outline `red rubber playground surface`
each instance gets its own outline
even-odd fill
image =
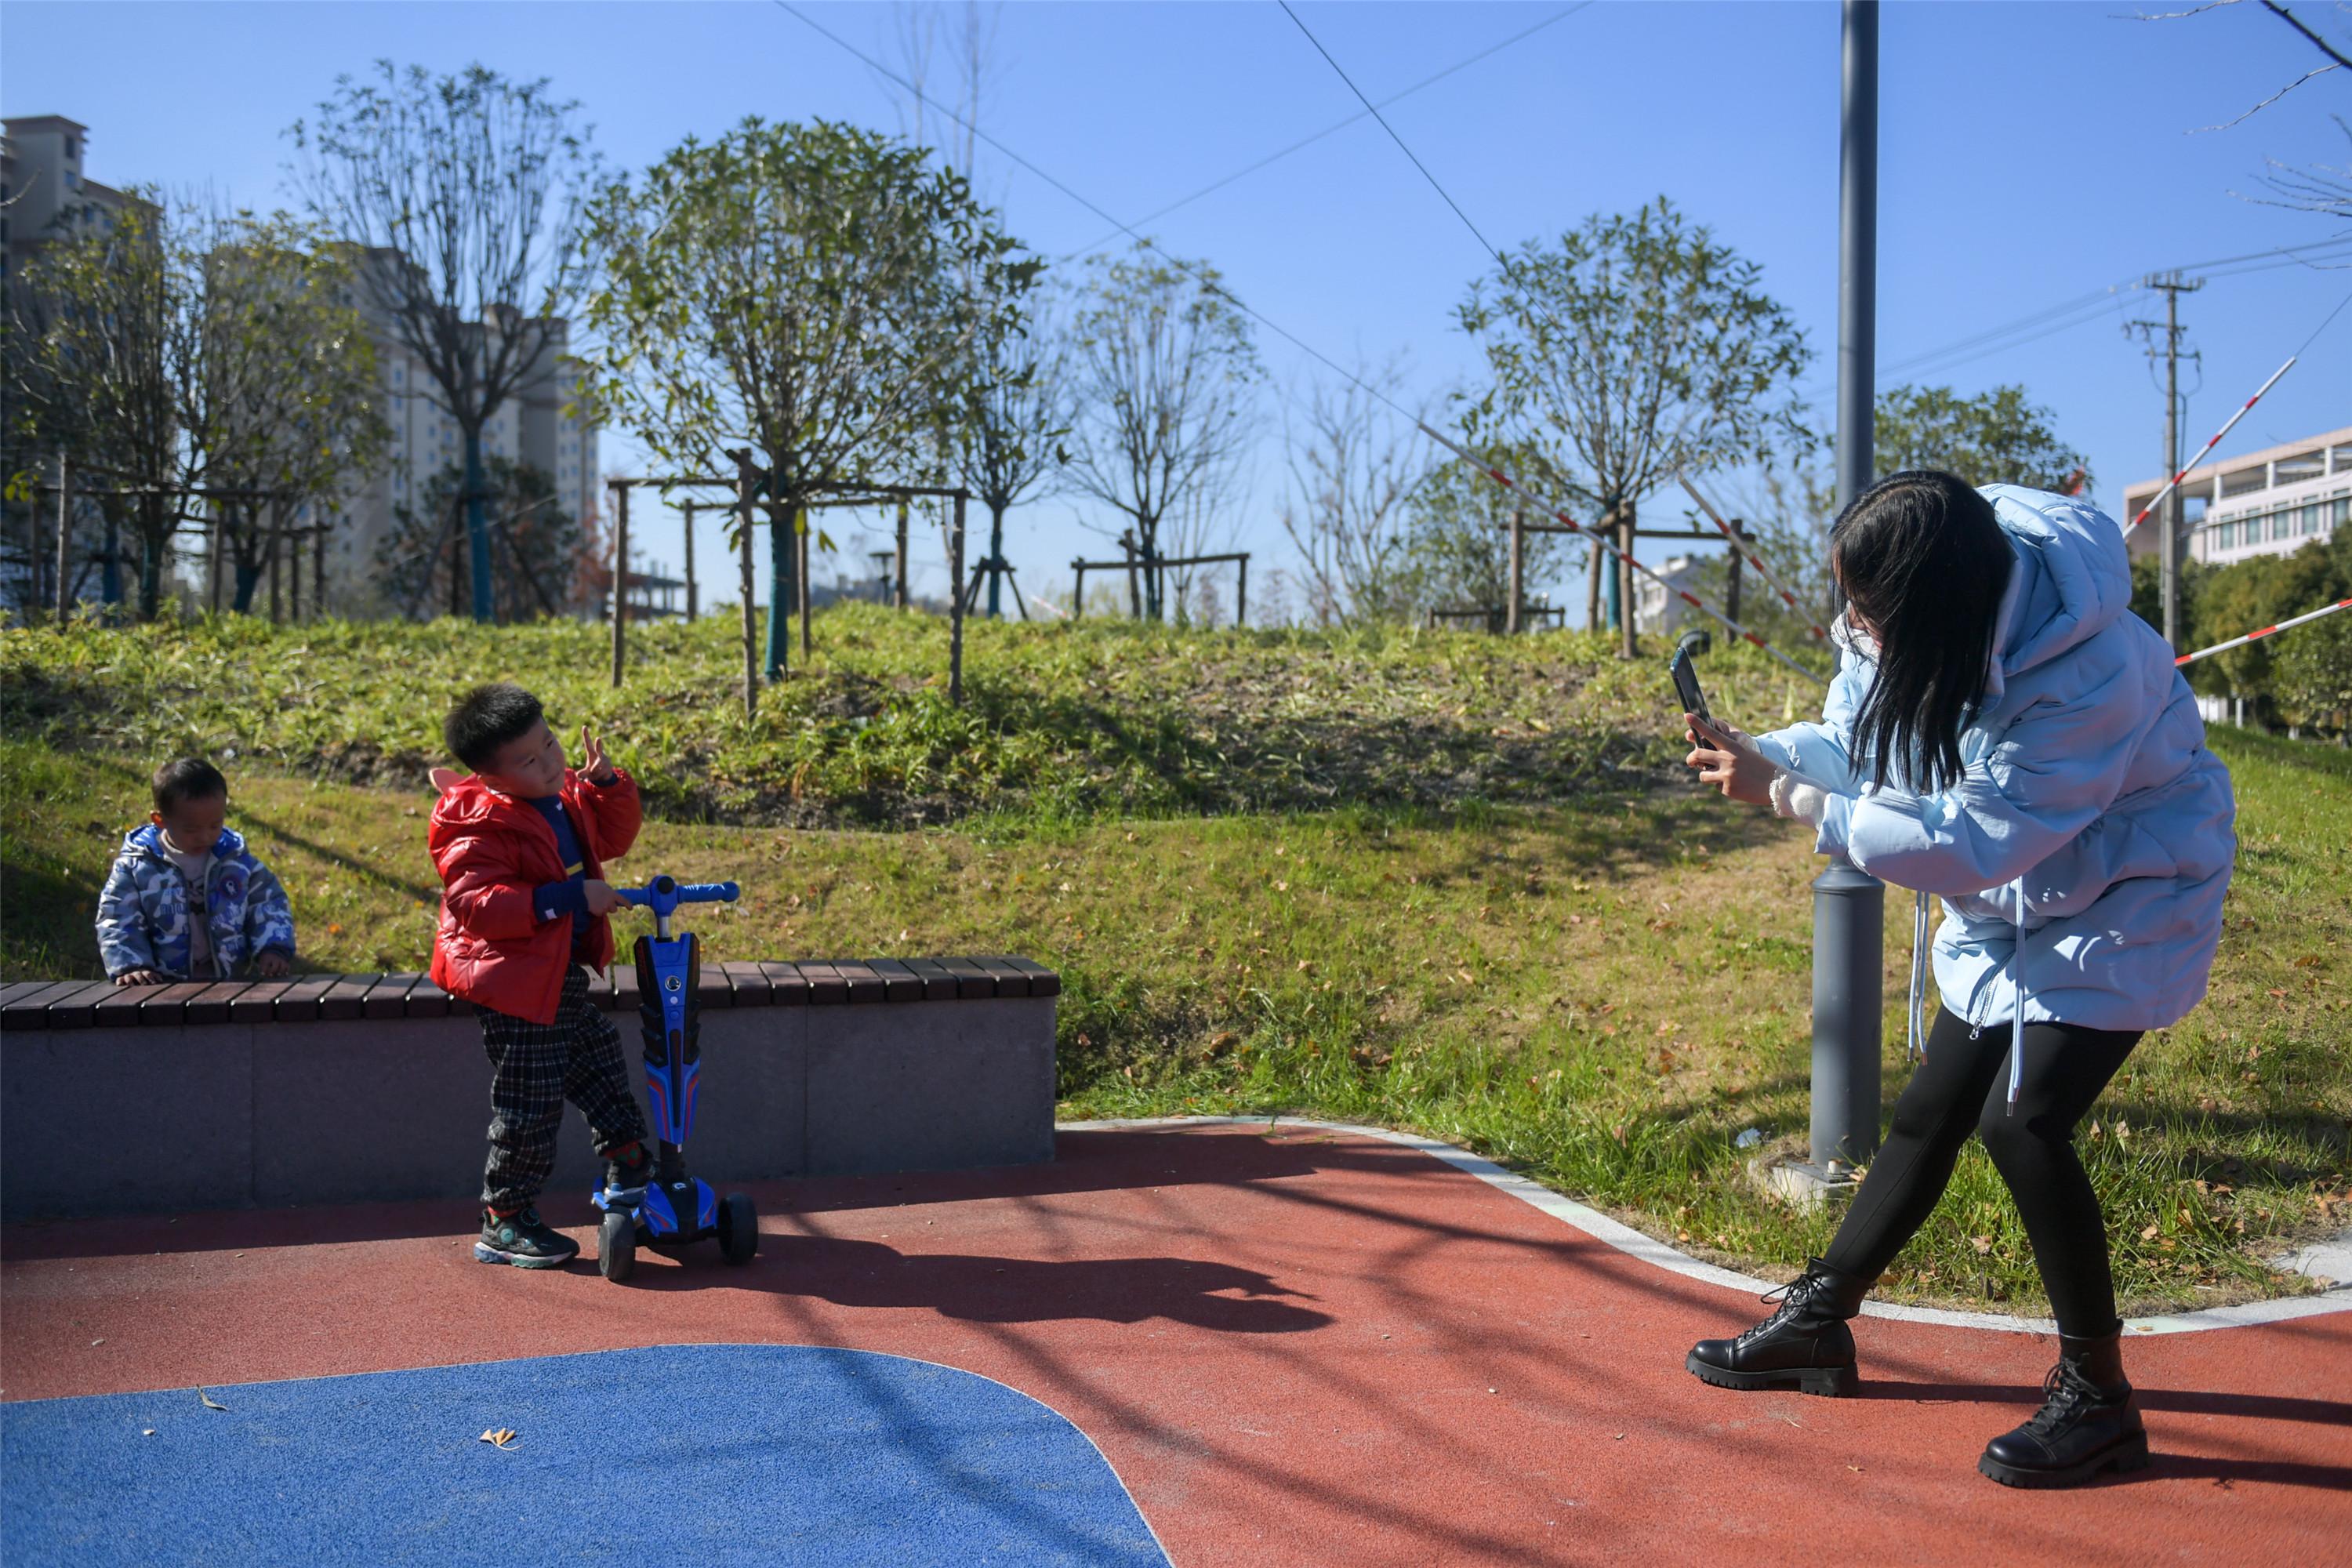
[[[1980,1446],[2036,1405],[2053,1342],[2035,1335],[1875,1319],[1858,1321],[1864,1396],[1843,1401],[1717,1391],[1682,1372],[1688,1343],[1748,1323],[1759,1309],[1745,1293],[1663,1271],[1418,1151],[1308,1127],[1066,1131],[1049,1168],[760,1186],[763,1253],[745,1270],[724,1269],[708,1247],[679,1263],[645,1256],[630,1286],[609,1285],[583,1260],[554,1275],[475,1265],[465,1212],[415,1205],[20,1226],[0,1237],[0,1391],[8,1402],[487,1363],[629,1347],[707,1343],[842,1347],[931,1362],[999,1381],[1057,1411],[1097,1444],[1176,1564],[1759,1563],[2347,1563],[2352,1548],[2352,1313],[2140,1339],[2128,1347],[2158,1459],[2147,1472],[2072,1493],[2015,1493],[1976,1475]],[[586,1205],[549,1204],[593,1247]],[[702,1413],[714,1456],[728,1446],[724,1408]]]

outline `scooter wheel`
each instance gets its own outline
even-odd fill
[[[758,1221],[753,1202],[747,1194],[737,1193],[727,1195],[721,1206],[718,1225],[720,1250],[724,1261],[730,1265],[746,1265],[757,1253],[759,1243]]]
[[[628,1279],[634,1272],[635,1247],[635,1223],[633,1215],[624,1211],[607,1211],[600,1226],[598,1269],[607,1279],[617,1283]]]

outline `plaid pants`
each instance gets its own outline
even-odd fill
[[[486,1053],[493,1068],[489,1147],[482,1194],[483,1205],[507,1212],[534,1204],[552,1167],[565,1100],[578,1106],[588,1119],[596,1152],[603,1156],[648,1134],[633,1090],[618,1030],[587,998],[588,972],[575,964],[566,976],[555,1023],[546,1026],[486,1008],[478,1010]]]

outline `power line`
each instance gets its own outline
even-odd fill
[[[1370,100],[1297,15],[1288,0],[1277,0],[1283,10],[1386,132],[1433,188],[1476,238],[1483,250],[1507,268],[1508,262],[1484,234]]]
[[[1370,110],[1351,114],[1135,220],[1138,226],[1147,225],[1369,117]],[[1389,107],[1589,7],[1595,0],[1583,0],[1406,87],[1381,101],[1378,107]],[[1119,233],[1116,230],[1063,256],[1064,262],[1096,250]]]

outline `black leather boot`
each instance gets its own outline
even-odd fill
[[[1858,1313],[1870,1283],[1842,1272],[1817,1259],[1810,1259],[1806,1274],[1773,1294],[1783,1295],[1780,1307],[1767,1320],[1733,1340],[1700,1341],[1686,1356],[1686,1369],[1707,1384],[1732,1389],[1757,1390],[1793,1386],[1811,1394],[1837,1396],[1852,1394],[1857,1385],[1854,1344],[1846,1321]]]
[[[2045,1405],[2029,1421],[1990,1443],[1979,1465],[1982,1474],[2007,1486],[2023,1488],[2061,1488],[2082,1484],[2106,1469],[2136,1470],[2149,1465],[2147,1436],[2121,1365],[2118,1331],[2092,1339],[2061,1335],[2062,1358],[2044,1379]]]

